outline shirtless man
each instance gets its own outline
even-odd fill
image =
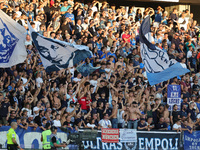
[[[61,106],[61,102],[59,98],[58,97],[58,92],[56,91],[54,91],[53,96],[53,104],[57,104],[58,105],[57,108],[60,108]]]
[[[42,102],[45,103],[49,102],[48,96],[47,98],[48,93],[45,89],[42,94],[43,98],[40,100],[44,101]]]
[[[134,100],[135,102],[134,92],[131,90],[128,91],[128,84],[126,84],[125,91],[125,99],[127,99],[127,101],[130,105]]]
[[[113,107],[111,116],[108,118],[112,119],[112,128],[118,128],[118,121],[117,117],[118,111],[118,105],[115,100],[112,100],[112,103]]]
[[[115,70],[116,70],[118,65],[121,66],[123,70],[125,70],[123,69],[127,66],[126,65],[123,61],[125,60],[121,57],[119,57],[118,60],[115,65]]]
[[[141,114],[139,109],[140,105],[139,107],[138,104],[134,101],[133,101],[130,108],[129,109],[128,117],[129,115],[128,119],[129,117],[128,126],[129,129],[134,128],[132,129],[137,129],[137,125],[138,121],[137,119],[137,115],[141,115],[139,116],[143,115]]]
[[[168,111],[169,105],[168,104],[164,106],[164,114],[163,112],[164,116],[164,119],[169,118],[169,109]]]

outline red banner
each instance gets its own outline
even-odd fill
[[[101,136],[102,142],[109,143],[118,143],[119,141],[119,129],[111,129],[107,128],[103,128],[101,129],[102,133]]]

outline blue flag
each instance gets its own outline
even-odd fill
[[[0,11],[0,67],[5,68],[10,67],[17,64],[24,62],[27,56],[27,54],[24,41],[25,41],[26,35],[26,29],[11,18],[1,10]]]
[[[169,59],[169,58],[168,54],[161,49],[157,47],[153,44],[151,42],[153,37],[151,36],[150,23],[150,16],[147,16],[143,21],[141,26],[140,29],[140,44],[141,56],[147,73],[147,77],[150,84],[150,85],[154,85],[170,79],[179,75],[182,75],[188,72],[189,72],[189,70],[182,67],[180,63],[173,59]]]
[[[89,47],[81,45],[77,45],[58,40],[49,38],[47,38],[34,31],[29,22],[28,21],[29,30],[33,41],[39,53],[44,67],[47,72],[58,71],[62,69],[72,67],[76,64],[77,64],[81,61],[86,59],[87,58],[92,56],[92,52],[89,49]]]
[[[100,68],[101,67],[94,67],[90,64],[89,64],[83,63],[85,64],[82,64],[78,66],[76,67],[78,68],[76,68],[78,72],[79,72],[84,76],[86,77],[87,76],[94,72],[96,70]]]

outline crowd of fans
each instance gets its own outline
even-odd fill
[[[26,129],[29,127],[45,129],[45,125],[48,121],[55,126],[65,128],[73,131],[82,128],[100,129],[103,128],[132,128],[142,130],[175,130],[179,131],[186,130],[190,132],[200,129],[200,98],[199,94],[200,86],[200,79],[199,60],[200,56],[199,49],[199,28],[196,20],[193,20],[193,14],[186,10],[181,12],[174,8],[172,12],[168,12],[159,6],[156,10],[147,7],[142,13],[142,9],[137,9],[133,6],[128,9],[125,7],[116,8],[116,5],[110,5],[106,2],[100,3],[95,0],[90,3],[84,4],[70,0],[66,1],[54,0],[34,0],[30,1],[20,0],[4,0],[0,5],[0,9],[4,11],[7,15],[23,26],[28,30],[27,19],[36,31],[46,37],[61,40],[75,44],[88,46],[93,54],[93,58],[87,58],[83,63],[90,64],[95,67],[100,66],[100,68],[85,78],[76,70],[76,66],[55,72],[47,73],[43,67],[42,62],[29,34],[26,35],[25,44],[27,51],[27,58],[24,63],[8,68],[0,68],[0,125],[6,126],[11,124],[13,121],[17,122],[20,128]],[[151,24],[152,43],[159,47],[168,54],[170,59],[176,59],[184,67],[190,69],[191,72],[183,76],[174,78],[154,86],[149,85],[140,55],[139,29],[143,18],[148,15],[151,15]],[[174,105],[172,113],[168,111],[167,96],[167,85],[176,84],[181,86],[181,97],[182,101],[179,111],[177,105]]]

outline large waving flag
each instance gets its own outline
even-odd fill
[[[29,22],[28,21],[29,30],[33,41],[40,55],[43,65],[47,72],[56,71],[60,70],[64,68],[72,67],[76,64],[78,64],[81,60],[85,60],[87,58],[92,56],[92,52],[89,49],[89,47],[81,45],[77,45],[69,43],[62,41],[49,38],[47,38],[34,31]]]
[[[83,63],[85,64],[80,64],[80,65],[76,67],[78,68],[76,68],[78,72],[79,72],[84,76],[86,77],[87,76],[94,72],[96,70],[100,68],[101,67],[94,67],[90,64],[89,64]]]
[[[7,68],[20,63],[24,62],[27,56],[27,54],[25,46],[26,30],[26,29],[11,18],[1,10],[0,11],[0,67],[5,68]]]
[[[140,44],[141,56],[147,73],[147,77],[150,84],[150,85],[154,85],[164,81],[166,81],[170,79],[179,75],[182,75],[188,72],[189,72],[189,70],[182,67],[180,63],[173,59],[170,60],[168,54],[150,42],[153,37],[151,36],[150,23],[150,16],[147,16],[143,21],[141,26],[140,29]]]

